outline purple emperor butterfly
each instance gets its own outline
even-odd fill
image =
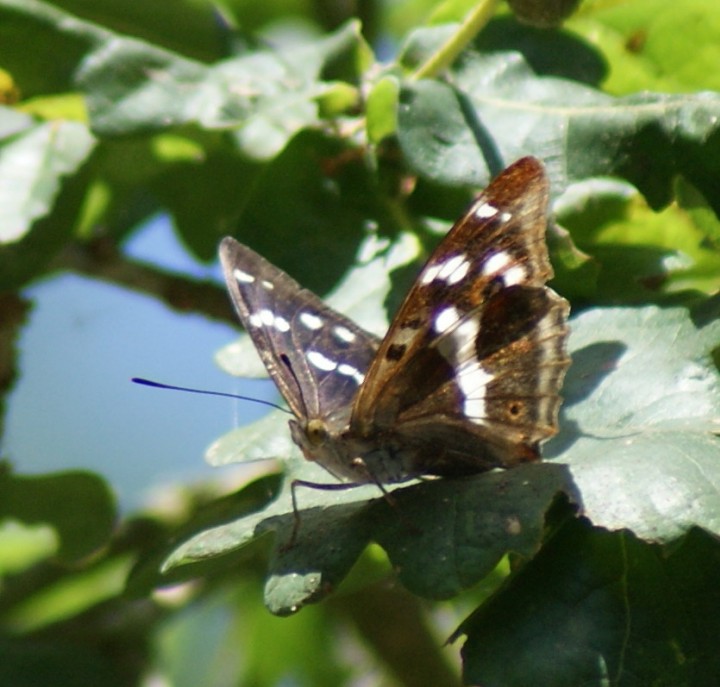
[[[381,341],[329,307],[278,268],[247,247],[228,237],[221,242],[220,255],[231,298],[269,373],[295,416],[290,421],[291,436],[308,460],[315,461],[340,480],[354,484],[399,482],[423,475],[462,476],[539,459],[539,443],[556,433],[560,386],[569,363],[566,351],[568,303],[544,284],[552,275],[545,240],[549,184],[541,163],[527,156],[503,171],[474,202],[430,256]]]

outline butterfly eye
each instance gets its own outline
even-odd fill
[[[306,429],[306,435],[311,445],[318,446],[324,443],[328,437],[328,430],[325,422],[319,419],[312,419],[308,421]]]

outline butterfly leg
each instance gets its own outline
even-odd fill
[[[319,483],[298,479],[293,479],[290,485],[291,498],[293,514],[293,526],[290,537],[286,543],[281,546],[281,551],[287,551],[295,545],[300,528],[301,518],[296,492],[296,487],[303,487],[325,491],[342,491],[363,486],[367,483],[356,482],[336,483],[337,484]],[[385,501],[397,513],[398,517],[410,533],[419,534],[418,528],[406,517],[397,501],[381,482],[372,479],[371,481],[379,488]]]
[[[296,492],[297,487],[303,487],[325,491],[342,491],[362,486],[364,484],[352,482],[331,484],[325,483],[319,483],[298,479],[293,479],[290,485],[291,498],[293,514],[293,526],[290,538],[281,548],[286,551],[294,546],[300,528],[301,518],[298,506]],[[382,489],[383,493],[386,494],[386,490]]]

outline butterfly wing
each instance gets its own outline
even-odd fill
[[[303,288],[288,275],[255,252],[228,236],[220,244],[220,257],[229,293],[242,324],[251,337],[266,368],[295,416],[306,426],[308,419],[319,418],[331,429],[345,426],[352,401],[376,352],[379,340],[342,315],[330,308],[311,292]]]
[[[369,369],[352,411],[351,431],[358,436],[388,433],[396,435],[402,445],[412,443],[416,448],[415,471],[430,474],[456,474],[478,472],[493,466],[505,466],[539,457],[538,442],[556,433],[560,386],[569,362],[565,352],[568,304],[544,284],[552,275],[545,239],[549,185],[541,164],[533,158],[523,158],[500,174],[476,200],[432,254],[400,308]]]

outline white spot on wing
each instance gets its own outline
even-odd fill
[[[248,319],[249,324],[254,327],[274,327],[281,332],[286,332],[290,330],[290,325],[286,318],[279,315],[275,315],[270,309],[266,308],[251,314]]]
[[[445,281],[449,284],[456,284],[465,277],[469,270],[470,264],[465,255],[461,253],[450,257],[443,261],[428,268],[422,278],[420,283],[427,284],[437,279]]]
[[[274,320],[274,325],[277,330],[281,332],[286,332],[290,330],[290,324],[286,319],[281,316],[276,316]]]
[[[356,335],[352,331],[342,325],[338,325],[333,328],[333,332],[337,338],[345,342],[350,343],[356,339]]]
[[[323,325],[323,320],[318,316],[314,314],[308,312],[304,312],[299,315],[299,319],[302,324],[306,327],[311,330],[316,330],[320,329]]]
[[[362,383],[364,379],[364,375],[356,368],[351,365],[343,363],[339,365],[337,369],[340,374],[351,377],[355,380],[358,385]]]
[[[463,408],[465,415],[470,419],[478,423],[482,423],[485,418],[485,403],[486,389],[489,382],[493,380],[493,375],[486,373],[476,359],[472,361],[463,365],[456,371],[458,384],[465,398]]]
[[[238,268],[234,268],[232,272],[233,276],[237,282],[242,283],[252,283],[256,280],[254,276]]]
[[[392,343],[399,346],[408,345],[418,336],[419,330],[414,327],[406,326],[408,327],[400,327],[395,333],[395,335],[392,340]]]
[[[489,276],[497,273],[506,267],[511,261],[510,255],[504,251],[500,251],[494,253],[485,260],[482,270],[482,275]]]
[[[438,346],[438,350],[454,368],[458,386],[463,398],[463,411],[466,417],[477,424],[485,424],[485,401],[487,385],[494,377],[485,371],[476,357],[475,344],[479,328],[479,323],[476,317],[467,317],[461,323],[444,336]],[[435,324],[437,330],[438,322],[442,316],[450,324],[444,331],[451,327],[460,319],[459,314],[454,308],[447,308],[438,315]],[[446,311],[454,311],[445,315]]]
[[[263,287],[264,288],[269,291],[273,290],[275,288],[273,283],[267,280],[262,280],[261,283]]]
[[[456,345],[456,350],[460,355],[461,358],[470,353],[474,354],[475,342],[479,329],[478,321],[474,318],[468,318],[450,334]]]
[[[440,269],[438,273],[438,278],[442,280],[447,280],[452,276],[456,269],[459,269],[466,261],[464,254],[460,254],[451,257],[446,260],[440,265]]]
[[[459,320],[459,314],[456,308],[449,306],[440,311],[435,317],[434,328],[438,333],[443,333],[453,326]]]
[[[493,217],[498,214],[498,209],[492,205],[488,203],[484,203],[475,209],[474,214],[477,218],[482,219],[488,219]]]
[[[515,285],[521,283],[527,279],[527,272],[524,266],[518,264],[507,270],[502,277],[504,285],[507,286]]]
[[[312,365],[321,370],[329,372],[335,370],[338,366],[338,364],[325,356],[325,355],[318,351],[308,351],[307,358]]]
[[[421,284],[428,284],[434,281],[441,269],[441,265],[434,265],[427,268],[421,279]]]
[[[470,267],[470,263],[463,253],[448,260],[438,274],[438,278],[443,279],[449,284],[455,284],[462,280],[466,275]]]
[[[482,270],[483,276],[492,276],[502,272],[501,278],[505,287],[522,283],[527,279],[528,275],[526,268],[520,263],[513,264],[513,258],[505,251],[500,251],[493,254],[485,260]]]

